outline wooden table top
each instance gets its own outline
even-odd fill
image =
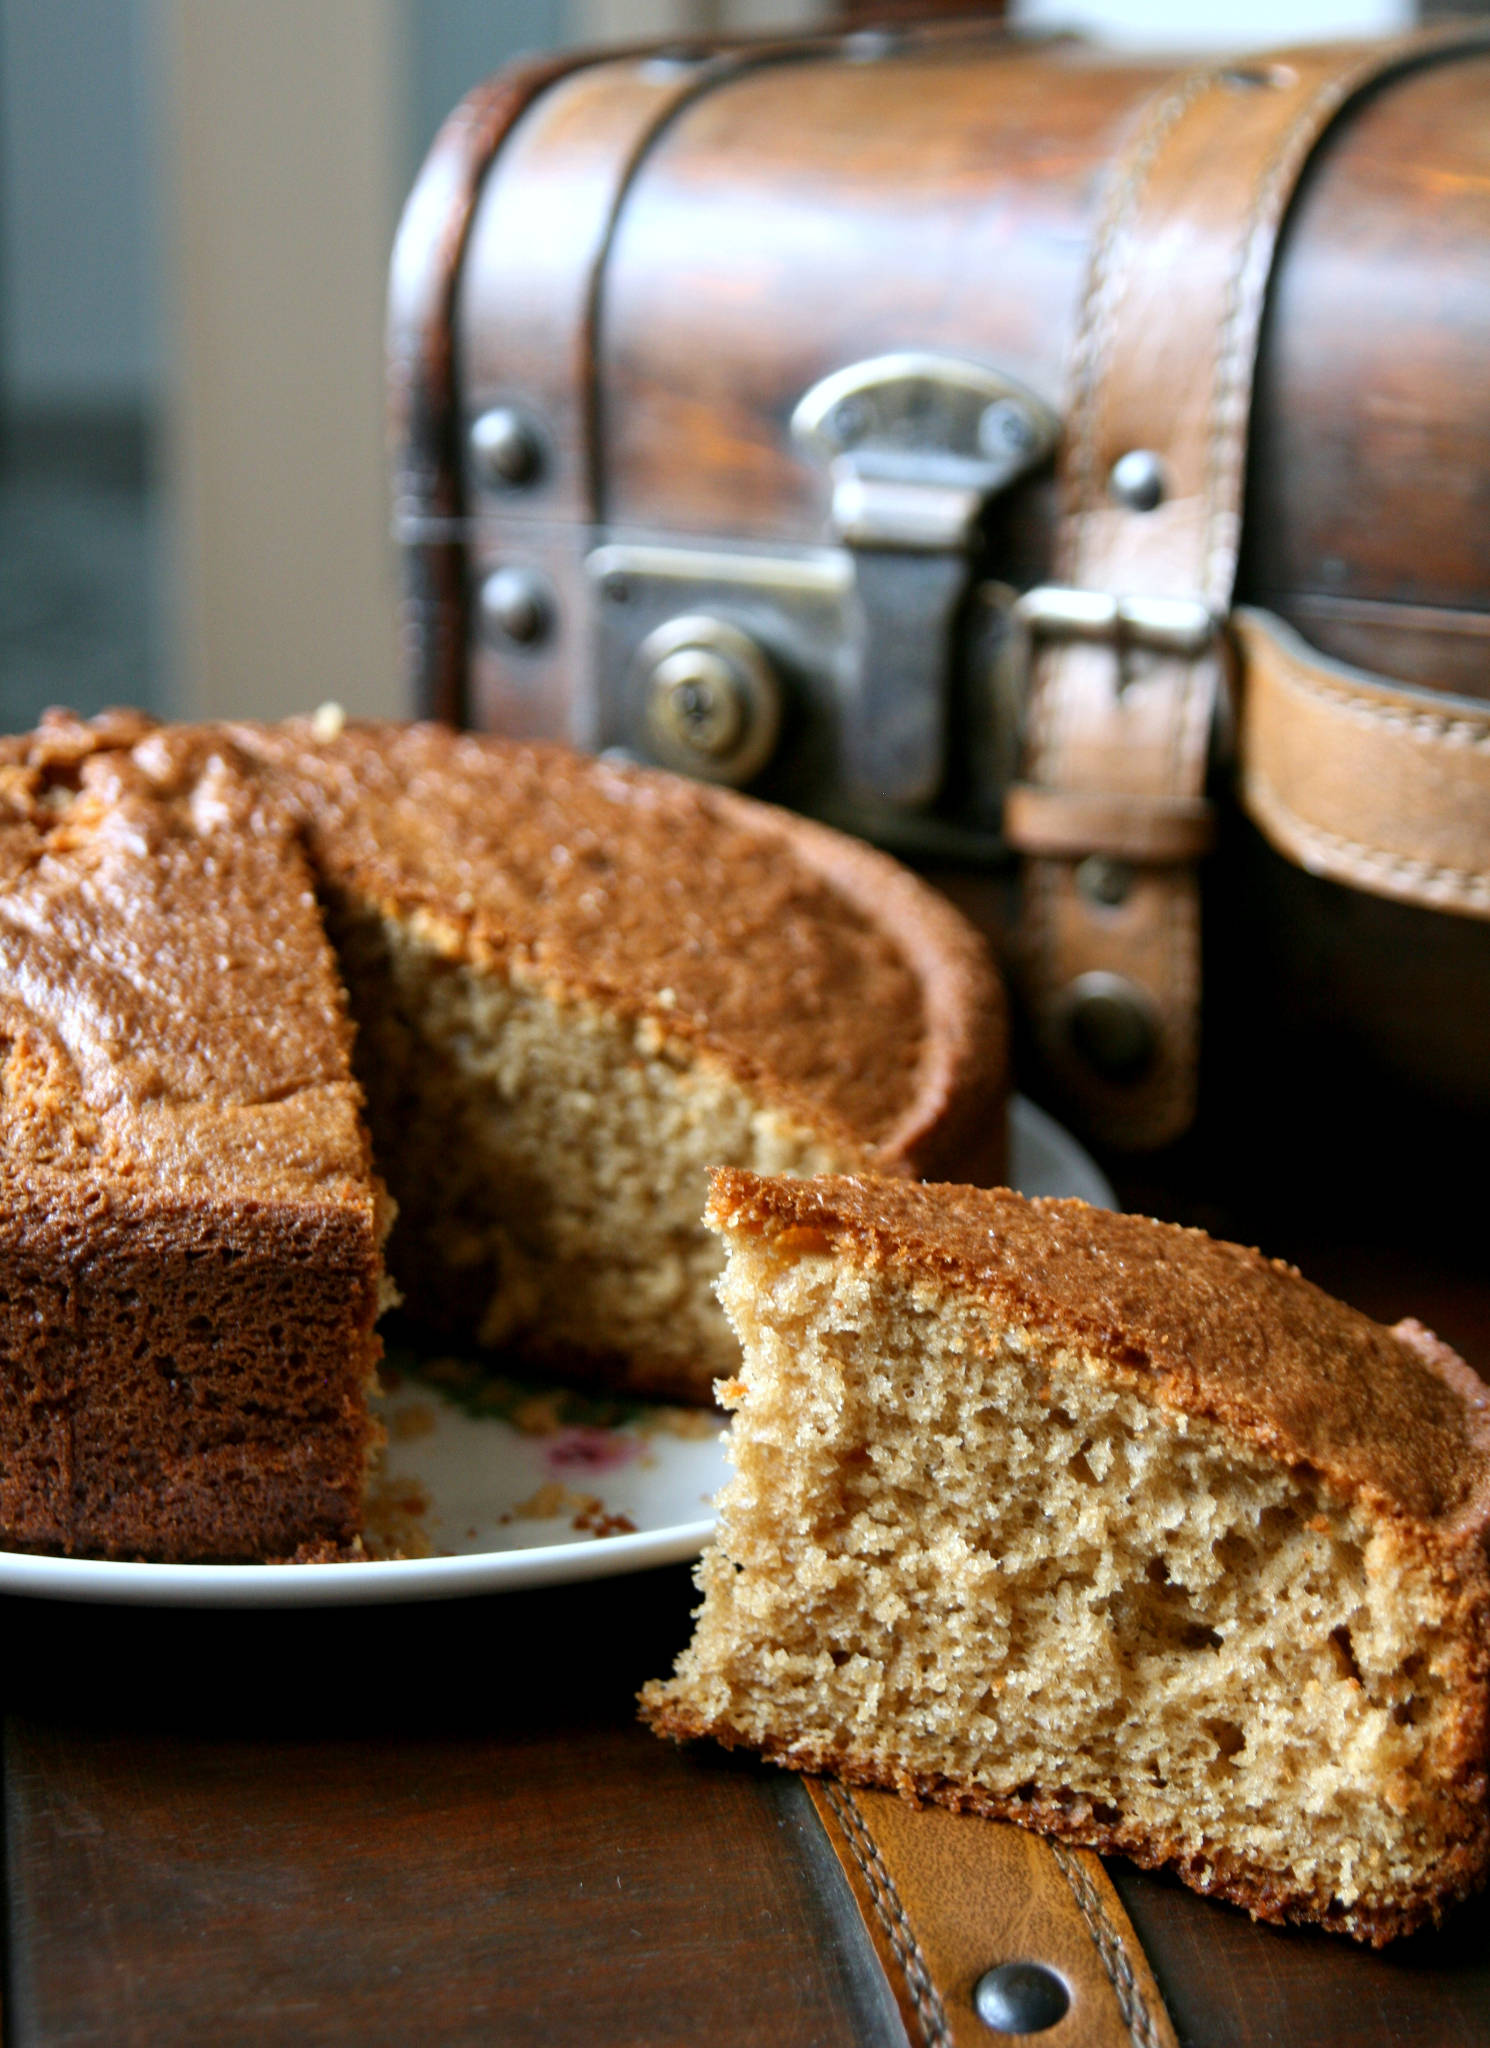
[[[657,1741],[634,1721],[634,1692],[667,1668],[687,1633],[694,1596],[686,1567],[554,1590],[391,1609],[224,1614],[2,1601],[5,1705],[6,2038],[13,2048],[197,2048],[197,2044],[541,2044],[904,2048],[896,2011],[802,1786],[785,1772]],[[1490,2040],[1490,1897],[1461,1908],[1443,1930],[1374,1954],[1334,1937],[1273,1930],[1114,1859],[1109,1865],[1188,2048],[1339,2043],[1368,2048],[1483,2048]],[[1313,1276],[1389,1320],[1411,1308],[1490,1371],[1490,1285],[1461,1258],[1445,1264],[1385,1246],[1322,1242],[1295,1254]]]

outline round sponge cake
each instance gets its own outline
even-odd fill
[[[387,1262],[410,1308],[435,1329],[629,1388],[706,1401],[737,1355],[713,1291],[722,1255],[700,1222],[710,1166],[993,1178],[1001,1160],[1005,1079],[1002,999],[978,937],[940,897],[885,857],[786,814],[667,776],[428,727],[343,727],[339,720],[177,729],[116,713],[89,725],[57,714],[32,736],[0,743],[0,1541],[141,1555],[276,1555],[353,1533],[371,1430],[366,1411],[388,1186],[397,1208]]]

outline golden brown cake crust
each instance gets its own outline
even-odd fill
[[[1490,1389],[1448,1348],[1411,1321],[1389,1330],[1320,1291],[1287,1265],[1196,1231],[1065,1200],[1025,1198],[1006,1189],[914,1185],[867,1176],[792,1182],[721,1168],[713,1177],[707,1218],[717,1230],[819,1232],[826,1243],[850,1243],[863,1258],[947,1280],[986,1299],[1003,1317],[1082,1346],[1118,1372],[1151,1379],[1162,1402],[1227,1425],[1289,1464],[1311,1467],[1333,1487],[1417,1524],[1448,1545],[1483,1539],[1490,1522]]]
[[[87,1131],[91,1168],[123,1177],[217,1183],[239,1193],[302,1200],[368,1200],[370,1160],[350,1065],[351,1032],[294,822],[223,735],[192,728],[157,729],[119,718],[98,729],[58,719],[0,754],[0,995],[12,1044],[48,1068],[51,1082],[8,1094],[0,1175],[58,1161],[57,1150]]]
[[[867,1152],[880,1171],[985,1175],[1001,1158],[1005,1065],[1003,996],[981,940],[943,898],[892,861],[840,835],[745,798],[665,774],[589,760],[560,747],[497,741],[436,726],[354,726],[320,739],[307,721],[233,729],[238,743],[273,772],[275,785],[300,811],[323,882],[399,919],[420,918],[454,957],[501,965],[562,995],[594,1000],[616,1015],[650,1017],[666,1037],[718,1058],[739,1082],[787,1105],[808,1124]]]
[[[126,711],[87,722],[52,714],[37,734],[0,741],[0,800],[24,815],[37,778],[88,780],[138,747],[178,766],[202,751],[227,753],[252,774],[260,808],[286,808],[303,832],[323,887],[349,893],[394,918],[419,920],[456,957],[505,966],[563,995],[593,999],[616,1014],[651,1017],[665,1037],[713,1055],[744,1085],[762,1089],[833,1138],[865,1148],[878,1171],[988,1179],[1002,1167],[1007,1069],[1004,995],[981,938],[944,898],[890,859],[845,836],[747,798],[656,772],[594,761],[557,746],[506,742],[434,725],[349,725],[329,737],[304,718],[275,726],[171,728]],[[873,1018],[872,1057],[866,1056],[865,1018]]]
[[[739,1477],[722,1499],[719,1547],[705,1558],[697,1632],[671,1679],[644,1688],[642,1715],[659,1734],[749,1748],[785,1767],[834,1775],[1126,1854],[1273,1921],[1314,1922],[1378,1944],[1422,1926],[1483,1883],[1490,1858],[1490,1565],[1485,1540],[1490,1471],[1486,1390],[1469,1368],[1416,1323],[1385,1330],[1258,1253],[1173,1226],[1001,1190],[915,1185],[868,1176],[791,1180],[723,1168],[713,1174],[708,1219],[735,1251],[725,1290],[747,1349],[735,1404]],[[1174,1417],[1156,1436],[1229,1450],[1282,1489],[1260,1513],[1217,1517],[1220,1495],[1195,1466],[1171,1466],[1135,1532],[1087,1535],[1091,1493],[1108,1473],[1114,1514],[1136,1514],[1139,1464],[1114,1460],[1083,1399],[1130,1401]],[[1384,1742],[1377,1767],[1327,1796],[1331,1731],[1351,1755],[1372,1719]],[[1288,1532],[1328,1541],[1333,1513],[1357,1533],[1313,1581]],[[1215,1740],[1224,1797],[1182,1776],[1190,1737]],[[1165,1638],[1143,1593],[1177,1584],[1189,1636]],[[1219,1584],[1253,1587],[1250,1625],[1196,1591],[1220,1563]],[[1161,1519],[1170,1508],[1195,1528],[1189,1565],[1171,1575]],[[1217,1670],[1212,1693],[1196,1692],[1197,1659],[1246,1643],[1261,1654]],[[1292,1585],[1332,1583],[1336,1608],[1292,1609],[1279,1602]],[[1339,1686],[1347,1720],[1310,1727],[1308,1704]],[[1061,1693],[1061,1671],[1087,1656],[1087,1691]],[[983,1601],[1001,1625],[970,1633],[960,1619]],[[1096,1587],[1086,1637],[1069,1585]],[[1297,1714],[1299,1748],[1285,1767],[1277,1741]],[[1340,1798],[1337,1851],[1322,1828],[1329,1797]],[[1306,1652],[1285,1681],[1278,1660],[1294,1642]],[[994,1519],[1009,1498],[1025,1518]],[[1352,1641],[1378,1644],[1357,1666]]]
[[[343,1543],[355,1533],[373,1428],[365,1396],[375,1361],[382,1219],[350,1058],[351,1033],[296,827],[221,733],[162,731],[119,717],[95,728],[61,718],[0,750],[0,1538],[11,1545],[125,1556],[238,1557],[286,1554],[307,1541]]]

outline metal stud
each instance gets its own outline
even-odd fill
[[[1070,1993],[1063,1979],[1051,1968],[1040,1963],[1012,1962],[988,1970],[979,1980],[974,1991],[974,2005],[980,2019],[995,2033],[1024,2036],[1042,2032],[1057,2024],[1070,2009]]]
[[[1077,977],[1064,991],[1060,1006],[1071,1048],[1086,1065],[1107,1082],[1124,1083],[1138,1081],[1151,1066],[1158,1046],[1159,1026],[1152,1000],[1140,986],[1126,977],[1096,970]]]
[[[902,34],[891,28],[867,28],[849,33],[839,46],[843,55],[850,63],[871,63],[894,55],[901,46],[904,39]]]
[[[534,571],[510,566],[495,571],[481,586],[479,606],[483,624],[492,635],[521,647],[531,647],[546,638],[553,621],[553,609],[546,585]]]
[[[1013,455],[1022,457],[1031,453],[1038,437],[1035,425],[1026,409],[1011,397],[994,401],[985,408],[978,421],[978,439],[981,450],[991,458],[998,459]]]
[[[830,426],[842,444],[851,444],[867,431],[874,421],[869,401],[862,395],[850,395],[836,404],[830,417]]]
[[[479,416],[471,430],[470,439],[473,458],[484,481],[499,488],[518,488],[535,480],[542,466],[542,447],[536,430],[530,421],[514,406],[497,406]]]
[[[1230,90],[1242,92],[1263,88],[1284,89],[1297,83],[1298,75],[1291,67],[1280,64],[1233,64],[1222,68],[1217,75],[1220,83]]]
[[[1153,511],[1161,502],[1165,491],[1165,477],[1163,464],[1159,456],[1151,450],[1134,449],[1118,458],[1109,475],[1109,492],[1115,501],[1129,510],[1141,512]]]
[[[1075,871],[1076,887],[1088,902],[1112,909],[1122,904],[1130,893],[1134,879],[1132,866],[1127,862],[1110,856],[1094,854],[1082,859]]]

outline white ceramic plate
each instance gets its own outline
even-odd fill
[[[382,1411],[389,1437],[387,1456],[369,1502],[368,1561],[287,1566],[134,1563],[0,1553],[0,1593],[171,1606],[312,1606],[446,1598],[612,1575],[696,1556],[712,1528],[711,1498],[729,1474],[718,1417],[712,1413],[600,1398],[498,1378],[460,1359],[394,1357],[385,1363]],[[1100,1206],[1114,1206],[1113,1190],[1071,1134],[1027,1101],[1016,1097],[1011,1114],[1011,1181],[1030,1194],[1077,1195]]]

